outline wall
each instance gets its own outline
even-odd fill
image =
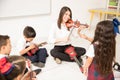
[[[87,23],[89,24],[90,20],[90,12],[89,14],[88,9],[95,8],[105,8],[106,6],[106,0],[101,0],[103,1],[99,0],[51,0],[51,13],[47,15],[40,15],[30,16],[22,17],[8,18],[0,19],[0,34],[6,34],[10,36],[12,41],[12,44],[14,44],[17,39],[22,35],[23,28],[28,25],[34,27],[37,33],[37,37],[47,37],[48,35],[48,34],[50,27],[51,23],[52,23],[57,20],[58,15],[59,11],[62,6],[69,6],[71,9],[73,13],[73,17],[74,21],[76,19],[80,20],[80,22]],[[95,17],[95,21],[94,19],[93,24],[96,24],[99,19],[99,17],[97,14]]]
[[[0,14],[0,18],[11,17],[26,16],[30,15],[31,17],[31,15],[44,14],[49,14],[50,13],[51,5],[50,6],[51,0],[0,0],[0,12],[1,10]]]

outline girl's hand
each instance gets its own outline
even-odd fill
[[[82,38],[87,39],[87,36],[84,34],[80,34],[81,39]]]
[[[28,59],[26,59],[26,67],[30,72],[31,70],[31,61]]]
[[[88,68],[84,67],[83,68],[83,73],[86,77],[88,74]]]
[[[35,72],[30,71],[26,73],[21,79],[22,80],[37,80]],[[31,75],[32,73],[32,77]]]
[[[84,27],[79,27],[77,32],[80,37],[86,39],[87,39],[87,36],[85,34],[81,34],[80,32],[83,28]]]

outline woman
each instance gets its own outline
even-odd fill
[[[67,47],[72,46],[70,40],[72,28],[66,26],[66,22],[70,19],[72,19],[72,13],[70,8],[65,6],[61,8],[57,22],[58,23],[53,24],[53,25],[50,31],[48,41],[50,43],[54,43],[54,47],[50,52],[51,54],[59,65],[61,62],[62,61],[67,61],[71,62],[74,61],[69,55],[65,53],[66,48],[69,48]],[[81,56],[85,54],[86,50],[84,48],[78,47],[74,47],[74,49],[77,55],[77,58],[81,61],[82,61]]]

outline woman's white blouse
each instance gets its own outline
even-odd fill
[[[50,30],[48,39],[48,43],[55,43],[56,39],[61,38],[68,37],[70,33],[70,31],[68,31],[66,26],[61,26],[61,29],[58,28],[57,23],[55,24],[53,24]],[[61,42],[54,44],[57,45],[65,45],[70,44],[69,40],[68,42]]]

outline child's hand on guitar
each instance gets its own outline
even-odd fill
[[[47,42],[43,42],[37,45],[35,44],[31,44],[29,47],[29,51],[26,53],[30,56],[31,56],[36,53],[39,49],[39,47],[44,45],[48,43]]]
[[[37,45],[36,44],[32,44],[29,46],[30,50],[35,48]]]

